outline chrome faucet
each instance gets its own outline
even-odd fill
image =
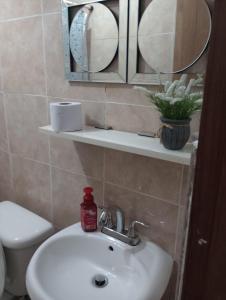
[[[99,225],[102,227],[100,228],[107,227],[111,229],[115,229],[117,232],[122,233],[123,233],[125,225],[125,219],[123,211],[119,208],[117,207],[113,208],[115,207],[109,209],[105,208],[101,208],[102,211],[101,212],[99,219]],[[115,217],[116,223],[114,226],[113,221],[113,215],[112,217],[113,212],[115,212]]]
[[[135,227],[136,225],[140,225],[144,227],[149,228],[149,225],[143,223],[138,221],[133,221],[130,225],[128,229],[125,228],[125,219],[123,211],[119,208],[102,208],[102,210],[99,219],[99,224],[102,232],[105,234],[115,238],[132,246],[135,246],[139,244],[141,240],[139,236],[135,231]],[[113,218],[112,213],[115,212],[115,225],[113,222]]]

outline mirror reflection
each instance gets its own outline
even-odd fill
[[[91,3],[83,6],[75,15],[72,22],[70,30],[70,47],[73,58],[83,71],[88,72],[99,72],[107,68],[115,56],[118,46],[118,28],[116,20],[111,11],[105,5],[98,3]]]
[[[146,9],[140,21],[138,35],[138,43],[140,52],[143,58],[148,65],[157,72],[166,73],[176,73],[184,70],[197,61],[205,50],[209,40],[211,31],[211,16],[208,6],[204,0],[153,0]]]

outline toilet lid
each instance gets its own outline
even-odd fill
[[[5,259],[2,244],[1,246],[1,241],[0,244],[0,299],[2,295],[4,290],[5,280]]]

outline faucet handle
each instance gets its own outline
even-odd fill
[[[148,224],[146,224],[142,222],[138,221],[134,220],[136,221],[131,222],[131,223],[128,230],[128,237],[131,238],[135,238],[136,234],[135,233],[135,227],[136,225],[140,225],[146,228],[148,228],[151,226]]]

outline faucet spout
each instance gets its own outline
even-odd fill
[[[125,217],[123,212],[120,208],[116,208],[116,231],[120,233],[123,233],[125,229]]]

